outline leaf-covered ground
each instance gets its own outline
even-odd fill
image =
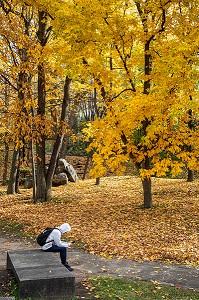
[[[25,224],[24,230],[27,236],[36,236],[44,227],[59,225],[66,221],[71,224],[72,230],[66,239],[75,239],[79,245],[93,253],[111,257],[117,257],[130,258],[134,260],[160,260],[181,263],[198,264],[199,254],[199,191],[198,180],[189,183],[181,179],[153,179],[153,209],[142,210],[143,194],[140,178],[131,176],[111,177],[101,178],[101,185],[95,185],[95,180],[90,179],[69,184],[65,186],[53,188],[53,201],[46,203],[33,205],[31,201],[32,191],[21,189],[21,195],[7,195],[1,187],[0,206],[1,219],[13,223]]]

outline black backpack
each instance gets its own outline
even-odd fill
[[[48,227],[47,227],[42,231],[44,232],[41,232],[38,236],[36,240],[39,245],[42,246],[46,243],[46,240],[50,234],[55,228],[54,226],[54,228]]]

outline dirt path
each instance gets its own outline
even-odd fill
[[[74,269],[75,278],[77,286],[80,286],[83,279],[94,276],[107,276],[116,277],[134,280],[154,281],[160,283],[179,287],[189,289],[199,290],[199,268],[193,268],[181,265],[174,265],[157,262],[134,262],[130,260],[122,259],[108,259],[87,253],[86,253],[74,248],[69,250],[68,255],[68,260],[70,264]],[[6,257],[7,251],[12,250],[27,249],[38,248],[37,244],[31,241],[12,238],[5,236],[0,237],[0,279],[1,285],[0,296],[4,296],[9,280],[9,276],[6,270]]]

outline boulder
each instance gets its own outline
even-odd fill
[[[24,187],[25,189],[29,189],[33,187],[33,182],[32,178],[26,178],[24,183]]]
[[[56,171],[55,173],[57,174],[62,173],[66,173],[69,181],[73,182],[77,182],[78,181],[78,177],[77,173],[71,164],[70,164],[64,159],[59,159],[57,169],[56,167]]]
[[[55,186],[64,185],[68,184],[68,178],[66,174],[67,173],[58,173],[60,174],[55,174],[53,178],[52,185]]]

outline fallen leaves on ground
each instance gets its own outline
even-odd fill
[[[167,179],[153,178],[153,209],[142,210],[143,196],[142,185],[139,178],[132,176],[122,176],[101,178],[101,185],[95,185],[95,180],[90,179],[69,184],[65,186],[57,187],[52,189],[53,200],[47,203],[32,204],[32,191],[21,189],[21,194],[15,195],[8,195],[1,193],[0,200],[0,209],[1,219],[11,222],[25,224],[24,230],[27,236],[35,236],[47,226],[53,226],[68,222],[73,228],[67,238],[76,240],[89,252],[108,257],[129,258],[136,261],[145,260],[151,261],[160,260],[178,263],[198,264],[199,252],[198,228],[199,212],[199,195],[198,180],[189,183],[181,179]]]

